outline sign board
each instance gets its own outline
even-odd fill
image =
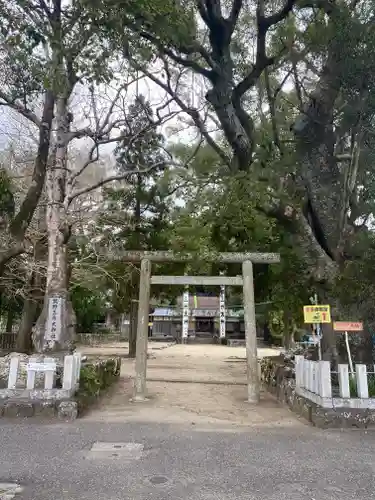
[[[182,338],[187,338],[188,336],[189,324],[189,292],[190,291],[186,290],[183,294],[183,303],[182,328]]]
[[[331,323],[330,306],[328,305],[308,305],[303,307],[304,317],[304,322],[309,324],[322,323]]]
[[[338,321],[340,322],[335,322],[333,323],[333,327],[334,331],[345,332],[358,332],[363,331],[363,323],[361,322],[346,322]]]
[[[51,371],[56,371],[56,363],[51,363],[53,362],[47,363],[29,362],[27,366],[27,370],[30,371],[40,372]]]
[[[225,299],[225,287],[223,284],[220,288],[220,300],[219,311],[220,331],[220,338],[225,338],[226,332],[226,320]]]

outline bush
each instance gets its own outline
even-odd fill
[[[120,357],[111,358],[82,364],[80,375],[79,388],[75,397],[78,403],[79,411],[82,411],[97,400],[103,392],[117,381],[120,375],[121,361]]]
[[[355,375],[349,377],[349,382],[350,394],[351,398],[358,398],[357,383]],[[369,397],[371,398],[375,397],[375,379],[374,375],[368,375],[368,389]]]

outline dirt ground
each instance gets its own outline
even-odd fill
[[[190,423],[191,425],[215,427],[298,425],[296,418],[289,410],[280,406],[274,398],[267,393],[262,392],[260,405],[251,405],[246,402],[246,377],[245,348],[213,345],[175,345],[156,343],[150,344],[147,377],[148,401],[141,403],[131,403],[133,390],[134,360],[123,358],[120,382],[84,419],[112,422],[119,421],[158,422],[163,423]],[[127,349],[124,344],[95,347],[81,347],[81,352],[88,355],[127,355]],[[279,354],[280,350],[259,348],[257,353],[259,357]]]

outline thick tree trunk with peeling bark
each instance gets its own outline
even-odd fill
[[[34,329],[33,341],[36,352],[67,352],[74,349],[75,329],[75,316],[68,292],[68,253],[67,248],[68,236],[66,228],[64,201],[65,197],[67,148],[69,127],[69,116],[67,108],[67,100],[64,96],[56,99],[56,137],[53,156],[54,160],[47,173],[47,193],[48,199],[46,220],[48,244],[47,273],[46,295],[42,312]]]
[[[28,295],[24,302],[23,310],[22,312],[21,321],[17,335],[16,348],[17,352],[30,353],[32,350],[32,330],[37,317],[43,303],[43,279],[39,272],[33,271],[32,275],[30,278],[28,286]]]
[[[51,130],[55,98],[52,91],[47,90],[44,97],[43,110],[39,130],[38,148],[35,160],[31,184],[22,203],[18,212],[10,223],[9,232],[9,241],[7,241],[7,248],[0,248],[0,276],[3,274],[6,264],[12,259],[25,252],[24,240],[25,234],[32,219],[44,187],[45,178],[50,145]]]
[[[327,58],[318,82],[303,113],[296,121],[294,126],[300,169],[299,174],[300,186],[305,192],[304,219],[305,230],[310,231],[314,246],[320,251],[321,263],[325,260],[327,264],[323,269],[317,265],[315,274],[320,301],[331,305],[333,320],[360,321],[364,319],[354,303],[352,308],[342,307],[335,289],[337,280],[345,264],[346,257],[344,250],[347,245],[349,208],[348,201],[351,195],[350,189],[354,188],[355,182],[347,183],[347,170],[351,165],[340,165],[335,153],[336,138],[333,124],[336,101],[339,97],[347,68],[347,59],[344,54],[345,48],[335,35],[342,27],[342,14],[340,5],[327,4],[333,38],[328,45]],[[323,325],[323,358],[339,361],[339,352],[337,348],[337,336],[330,325]],[[362,362],[372,362],[372,339],[368,328],[362,338],[361,346],[358,350]]]
[[[28,353],[32,351],[32,333],[33,327],[41,311],[43,304],[43,300],[45,292],[46,280],[46,276],[42,273],[40,269],[34,269],[29,279],[27,287],[27,296],[24,302],[20,325],[18,330],[17,337],[16,348],[17,352],[21,352]],[[35,243],[35,250],[34,257],[36,265],[46,261],[47,255],[46,224],[46,212],[45,203],[39,208],[38,219],[38,230],[41,235]]]

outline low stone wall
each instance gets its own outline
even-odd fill
[[[123,342],[127,341],[126,335],[121,333],[96,333],[98,334],[90,333],[84,334],[76,334],[76,344],[86,345],[93,346],[105,344]]]
[[[104,359],[95,360],[82,364],[80,373],[79,388],[75,393],[58,389],[54,389],[47,391],[10,390],[2,391],[3,396],[0,400],[0,417],[9,418],[17,417],[22,418],[30,417],[57,418],[61,420],[70,421],[74,420],[98,400],[98,399],[112,384],[118,380],[120,374],[121,358],[116,357]],[[28,393],[29,397],[25,397]]]
[[[295,393],[295,377],[292,363],[285,360],[283,356],[271,358],[263,358],[261,362],[261,377],[262,383],[265,389],[276,397],[281,403],[286,405],[295,413],[299,416],[304,418],[313,425],[320,428],[367,428],[375,426],[375,410],[366,410],[346,408],[333,408],[327,409],[321,407],[304,397]]]
[[[0,400],[0,417],[8,418],[12,418],[16,417],[20,418],[37,417],[48,418],[48,419],[57,417],[64,420],[74,420],[78,415],[76,403],[70,400],[64,401],[56,399],[47,399],[43,400],[39,399],[18,399],[10,398]]]

